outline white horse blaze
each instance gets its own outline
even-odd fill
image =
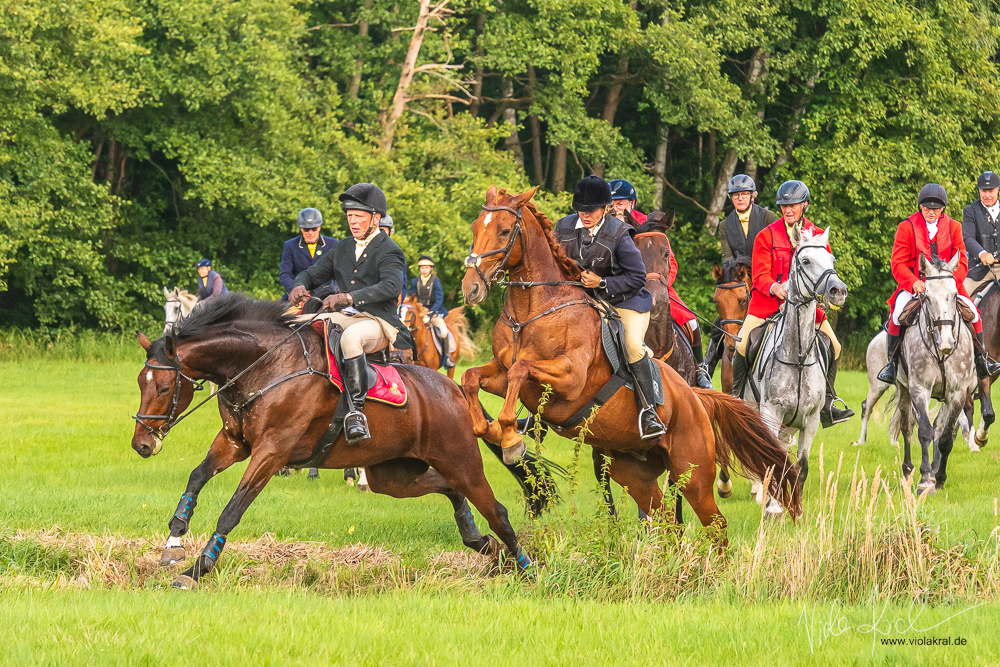
[[[148,370],[146,374],[146,381],[148,382],[152,382],[153,378],[153,374],[151,370]]]
[[[483,222],[484,230],[492,220],[492,212],[487,212],[486,216],[484,217]]]

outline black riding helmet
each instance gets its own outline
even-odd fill
[[[612,205],[612,195],[610,186],[603,178],[596,176],[587,176],[579,181],[575,186],[572,204],[572,208],[578,212],[591,212]]]
[[[387,212],[387,201],[386,196],[380,188],[370,183],[359,183],[352,186],[338,197],[342,204],[342,211],[359,210],[371,213],[378,213],[384,217]]]
[[[938,184],[930,183],[922,187],[918,196],[918,204],[927,208],[934,209],[944,208],[947,204],[947,196],[945,188]]]
[[[1000,188],[1000,177],[994,171],[985,171],[978,179],[977,185],[978,189],[982,190]]]
[[[810,200],[810,193],[808,187],[802,182],[798,180],[790,180],[785,182],[777,189],[776,202],[777,206],[786,205],[792,205],[800,203],[808,203]]]
[[[298,215],[298,226],[302,229],[314,229],[320,227],[323,223],[323,219],[320,211],[314,208],[303,208]]]
[[[728,194],[731,195],[740,192],[757,192],[754,180],[750,177],[744,174],[737,174],[731,178],[728,184]]]

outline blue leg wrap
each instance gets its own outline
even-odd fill
[[[210,560],[213,565],[221,553],[226,541],[226,537],[217,533],[213,533],[213,534],[203,551],[202,554],[206,559]]]
[[[515,561],[519,570],[523,572],[528,572],[532,569],[533,563],[531,559],[523,551],[523,549],[519,546]]]
[[[186,527],[193,513],[193,511],[197,503],[194,493],[187,493],[181,496],[179,503],[175,512],[174,517],[180,520]]]

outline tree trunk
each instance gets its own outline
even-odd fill
[[[622,52],[619,57],[617,73],[613,78],[613,82],[608,91],[602,114],[602,119],[613,127],[617,109],[620,104],[624,79],[627,74],[628,68],[628,57]],[[595,175],[603,177],[604,173],[604,162],[596,162],[593,166],[593,170]]]
[[[359,17],[359,38],[360,36],[359,52],[356,62],[355,71],[350,83],[348,90],[348,99],[355,100],[358,98],[364,62],[364,52],[369,30],[369,24],[366,18]],[[364,0],[363,7],[366,12],[372,9],[371,0]]]
[[[509,135],[504,139],[505,149],[511,152],[522,171],[524,170],[524,158],[519,139],[517,129],[517,115],[516,108],[510,103],[504,110],[503,115],[504,122],[509,125]],[[514,98],[513,77],[504,77],[504,86],[503,97],[509,99]]]
[[[744,173],[752,179],[756,183],[757,179],[757,175],[758,167],[756,162],[752,157],[748,157],[745,166]]]
[[[541,184],[545,181],[542,159],[542,146],[540,125],[537,113],[532,113],[528,115],[532,139],[532,152],[534,179],[536,184]],[[536,73],[533,65],[527,64],[528,79],[533,101],[537,91],[537,82]]]
[[[669,128],[663,126],[660,130],[661,140],[657,147],[655,154],[653,171],[655,188],[654,193],[654,201],[653,206],[654,210],[662,210],[663,202],[664,185],[668,137]]]
[[[789,162],[794,148],[795,137],[801,124],[800,118],[808,103],[808,96],[803,94],[793,112],[792,121],[782,152],[778,157],[770,172],[771,174],[775,174]],[[815,84],[816,74],[806,81],[807,88],[812,89]]]
[[[553,157],[552,178],[551,191],[556,194],[565,190],[568,143],[562,142],[556,146]]]
[[[737,152],[734,147],[727,150],[720,169],[704,223],[706,227],[714,233],[718,225],[719,221],[727,195],[727,188],[728,182],[733,176],[737,159]],[[748,74],[747,85],[752,88],[756,86],[765,67],[767,57],[767,53],[759,49],[756,49],[751,60],[750,70]]]
[[[386,152],[390,152],[398,123],[405,110],[407,92],[415,73],[416,62],[418,58],[427,26],[429,13],[430,0],[419,0],[419,6],[418,17],[402,69],[399,82],[393,98],[391,108],[383,129],[381,148]]]
[[[472,90],[473,96],[470,106],[470,112],[473,118],[478,117],[481,103],[484,69],[481,63],[484,55],[484,50],[481,44],[481,36],[485,28],[487,16],[485,11],[480,13],[477,18],[476,31],[476,45],[475,49],[476,65],[474,72],[474,81]]]

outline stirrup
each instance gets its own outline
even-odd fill
[[[845,422],[852,418],[855,414],[841,397],[835,396],[831,404],[829,409],[825,409],[821,411],[821,424],[823,428],[828,428],[834,425]],[[843,406],[842,413],[847,413],[838,418],[834,418],[834,411],[837,401]]]
[[[360,411],[355,410],[350,412],[345,416],[344,421],[345,425],[344,429],[345,433],[345,438],[348,444],[354,444],[370,438],[370,432],[366,415]],[[363,434],[351,436],[351,428],[354,424],[360,425],[363,429]]]
[[[878,373],[877,378],[880,381],[886,384],[895,384],[896,380],[896,369],[892,369],[892,379],[890,380],[885,379],[885,376],[889,375],[889,373],[892,363],[890,362]]]
[[[643,409],[639,412],[638,427],[639,432],[642,439],[649,439],[658,437],[666,433],[666,428],[652,407],[648,407]],[[658,427],[657,431],[644,434],[642,425],[643,417],[647,412],[651,413]]]
[[[705,389],[712,389],[713,387],[711,377],[707,370],[702,364],[696,367],[696,381],[699,387]]]

